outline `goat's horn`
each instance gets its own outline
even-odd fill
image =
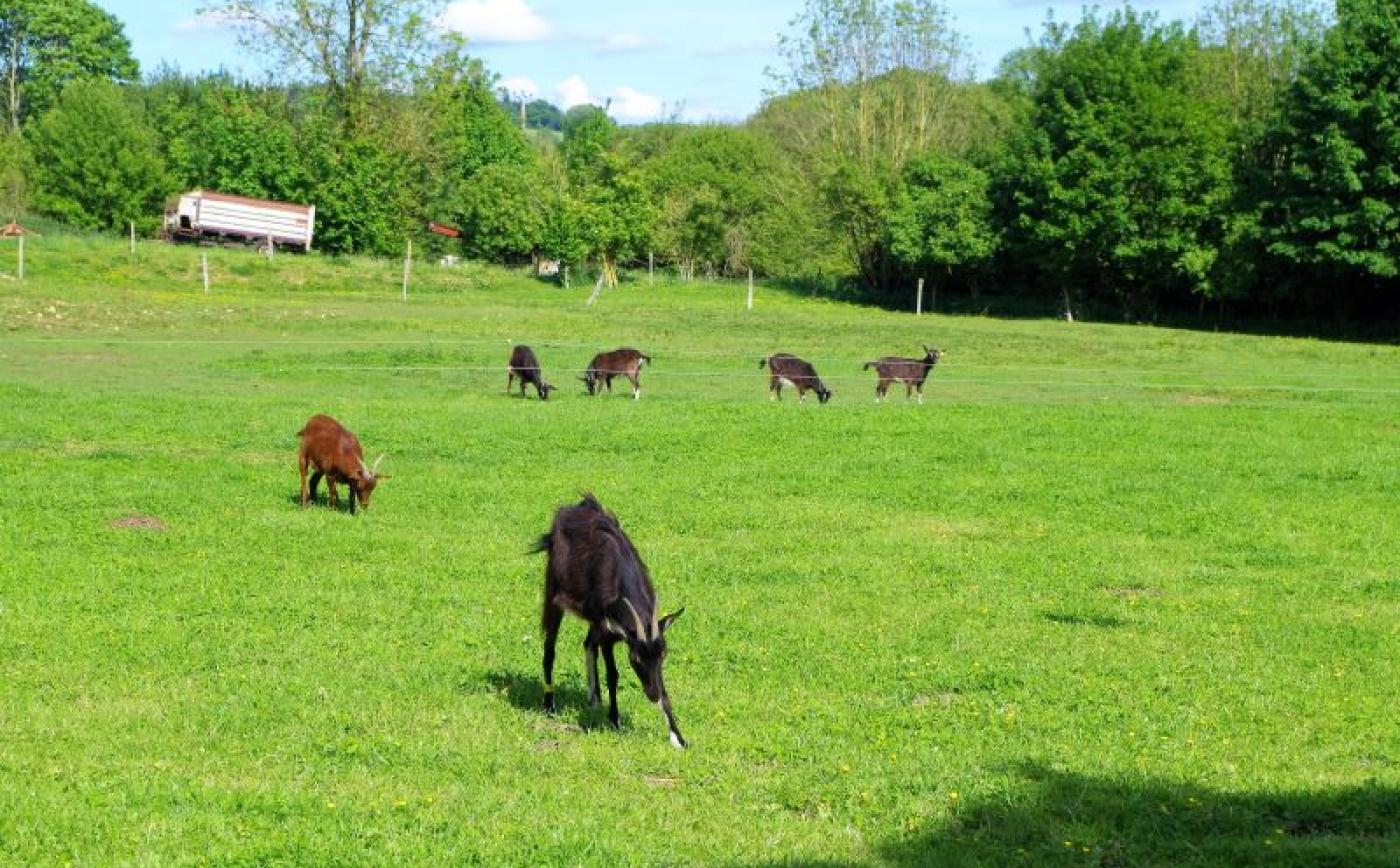
[[[386,454],[381,454],[376,460],[370,469],[371,473],[376,473],[379,466],[382,461],[386,456]]]
[[[622,597],[622,601],[630,611],[636,627],[638,638],[642,640],[646,640],[650,638],[645,632],[645,628],[636,609],[626,597]]]

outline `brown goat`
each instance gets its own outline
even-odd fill
[[[767,366],[770,372],[770,400],[781,400],[781,391],[785,384],[795,386],[799,395],[799,402],[805,402],[807,391],[813,391],[818,395],[819,403],[825,404],[834,393],[827,389],[811,364],[804,360],[787,353],[778,353],[759,361],[759,368]]]
[[[536,389],[538,397],[542,400],[547,400],[549,392],[557,388],[544,381],[539,363],[531,347],[523,345],[514,346],[508,365],[508,375],[507,394],[510,394],[513,379],[518,377],[520,382],[520,396],[525,398],[525,389],[527,384],[533,385]]]
[[[330,507],[338,508],[337,483],[346,483],[350,490],[350,511],[354,515],[357,499],[360,506],[367,509],[373,492],[378,483],[391,477],[377,474],[377,469],[384,456],[380,456],[372,466],[365,465],[362,447],[355,435],[330,416],[319,414],[312,416],[298,434],[301,439],[299,454],[299,467],[301,482],[301,504],[303,508],[315,500],[317,488],[322,478],[326,478]],[[308,488],[308,466],[314,467]]]
[[[687,746],[676,724],[661,671],[666,652],[665,632],[683,610],[658,618],[657,598],[646,567],[619,523],[591,494],[585,494],[578,504],[558,509],[549,532],[539,539],[535,551],[548,553],[544,588],[542,622],[544,637],[544,710],[554,713],[553,669],[558,632],[566,610],[590,623],[584,646],[590,705],[600,705],[596,654],[601,647],[605,661],[609,696],[609,720],[615,728],[620,725],[616,697],[618,674],[613,647],[621,641],[627,644],[630,663],[641,683],[647,699],[657,704],[666,720],[672,744],[681,749]]]
[[[906,401],[910,397],[911,391],[917,392],[918,402],[923,403],[923,386],[932,369],[938,362],[943,352],[936,348],[931,349],[924,345],[926,356],[921,359],[901,357],[883,357],[875,361],[865,363],[862,370],[867,370],[873,366],[876,370],[879,377],[876,388],[876,403],[881,402],[885,397],[890,384],[897,379],[906,385]]]
[[[643,362],[650,363],[652,358],[634,348],[620,348],[609,352],[598,354],[591,360],[585,373],[581,379],[585,384],[590,395],[600,394],[604,385],[610,393],[613,377],[624,376],[631,382],[634,400],[640,397],[639,372]]]

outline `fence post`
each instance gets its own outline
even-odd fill
[[[916,316],[922,316],[923,304],[924,277],[919,277],[917,285]]]
[[[563,285],[566,290],[570,288],[570,283],[569,266],[565,265],[563,268]]]
[[[274,252],[275,248],[272,236],[270,233],[267,237],[267,256],[269,260],[272,260],[274,256]]]
[[[654,282],[654,255],[652,251],[648,251],[648,286],[652,285]]]
[[[17,277],[18,283],[23,283],[25,278],[25,235],[22,233],[18,235],[18,256]]]
[[[135,240],[134,221],[129,221],[129,252],[133,257],[135,253]]]
[[[208,268],[207,253],[201,253],[201,270],[203,290],[207,295],[210,290],[209,272]]]
[[[747,309],[751,311],[753,307],[754,291],[754,280],[752,268],[748,268],[748,275]]]
[[[404,263],[402,291],[402,298],[405,303],[408,299],[408,287],[410,278],[412,254],[412,241],[410,237],[407,241],[406,252]]]
[[[587,302],[587,306],[592,306],[600,294],[606,275],[606,271],[600,271],[599,277],[594,289]]]

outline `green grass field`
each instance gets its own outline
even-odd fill
[[[199,290],[198,250],[57,236],[30,239],[26,282],[0,281],[0,858],[11,864],[1336,865],[1400,865],[1400,348],[1133,327],[898,314],[799,298],[762,286],[749,313],[740,285],[625,285],[586,309],[587,285],[569,291],[483,266],[417,266],[409,303],[398,300],[401,265],[212,251],[213,293]],[[525,554],[559,505],[590,489],[618,515],[649,564],[664,608],[687,607],[672,632],[666,677],[690,751],[676,751],[624,665],[619,733],[585,703],[580,621],[567,621],[559,649],[560,715],[538,713],[542,558]],[[297,507],[296,430],[318,410],[340,417],[392,474],[363,515]],[[885,353],[914,354],[923,341],[949,349],[920,407],[895,396],[879,407],[861,362]],[[640,399],[585,397],[575,375],[593,351],[622,343],[653,354]],[[769,402],[758,358],[779,349],[811,358],[837,394],[829,405]],[[503,394],[510,342],[531,342],[560,392],[546,404]]]

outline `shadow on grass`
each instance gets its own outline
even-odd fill
[[[1045,613],[1044,619],[1053,623],[1069,626],[1087,626],[1101,628],[1114,628],[1126,626],[1128,622],[1115,616],[1080,615],[1065,613]]]
[[[956,810],[954,818],[935,829],[877,845],[878,863],[894,866],[1213,866],[1327,866],[1365,868],[1400,865],[1400,789],[1373,784],[1335,790],[1233,793],[1159,780],[1110,780],[1028,765],[1022,767],[1024,782],[1018,793],[982,802],[970,801]],[[776,862],[770,865],[838,865],[834,862]],[[935,795],[946,803],[946,792]]]
[[[310,502],[306,508],[307,510],[316,509],[331,509],[326,492],[323,487],[318,497]],[[349,498],[342,492],[339,502],[334,511],[343,514],[350,514]],[[297,508],[301,508],[301,498],[299,492],[294,492],[288,496],[288,502]]]
[[[543,685],[540,675],[496,670],[486,673],[485,680],[491,689],[520,711],[543,715]],[[602,687],[604,694],[604,703],[595,709],[589,705],[586,691],[559,681],[556,667],[556,681],[554,686],[556,709],[556,716],[562,719],[577,712],[576,723],[582,729],[611,729],[606,710],[606,687]],[[629,717],[623,712],[620,716],[622,730],[628,729]],[[620,706],[623,687],[619,684],[619,704]]]

